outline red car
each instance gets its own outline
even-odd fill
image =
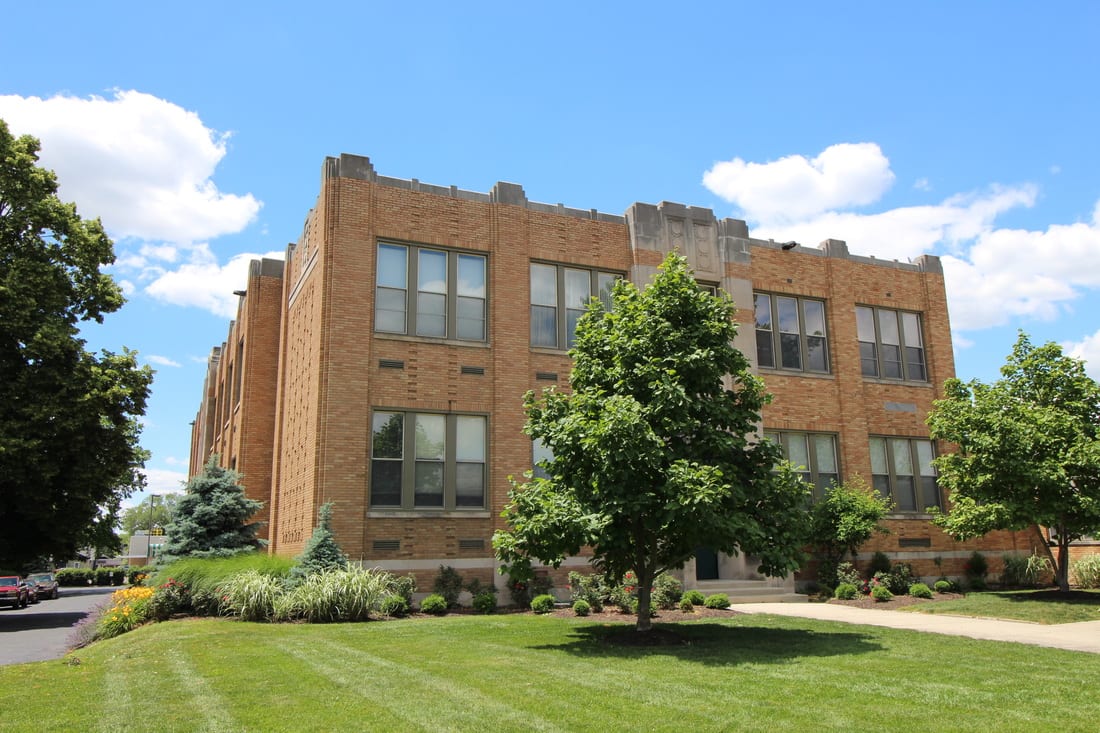
[[[14,608],[25,607],[28,605],[29,597],[28,589],[18,576],[0,576],[0,605],[9,605]]]

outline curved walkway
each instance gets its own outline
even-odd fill
[[[848,606],[824,603],[752,603],[731,605],[732,610],[749,614],[761,613],[902,629],[967,637],[984,640],[1005,641],[1100,654],[1100,621],[1095,621],[1050,625],[992,619],[855,608]]]

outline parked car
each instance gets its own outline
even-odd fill
[[[32,581],[36,585],[39,597],[46,599],[56,599],[59,595],[59,583],[52,573],[35,573],[28,576],[28,581]]]
[[[39,603],[40,599],[36,584],[28,578],[21,581],[22,585],[26,587],[28,603],[33,604]]]
[[[0,576],[0,605],[8,605],[14,608],[25,607],[28,605],[28,590],[26,584],[20,580],[19,576]]]

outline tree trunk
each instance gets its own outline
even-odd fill
[[[1058,557],[1056,570],[1058,586],[1060,591],[1065,592],[1069,592],[1069,543],[1068,536],[1063,532],[1064,528],[1060,526],[1058,540]]]
[[[647,632],[652,630],[651,607],[651,590],[654,578],[652,572],[649,568],[635,572],[637,579],[637,617],[636,632]]]

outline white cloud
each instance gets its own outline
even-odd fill
[[[240,231],[255,218],[262,204],[250,194],[221,193],[212,179],[216,166],[226,154],[229,135],[208,129],[196,114],[165,100],[138,91],[115,91],[112,99],[94,96],[87,98],[59,95],[47,99],[12,95],[0,96],[0,114],[15,134],[31,134],[41,140],[40,162],[57,173],[61,198],[77,202],[82,216],[100,217],[111,236],[180,243],[192,242]]]
[[[150,362],[161,366],[176,367],[180,367],[181,364],[167,357],[156,355],[149,355],[146,359]]]
[[[928,179],[923,177],[916,180],[913,185],[914,189],[922,191],[931,191],[932,187]]]
[[[750,220],[776,222],[798,221],[834,209],[843,209],[872,203],[891,187],[895,178],[888,161],[876,143],[844,143],[828,147],[815,158],[793,155],[765,163],[746,162],[740,158],[717,163],[703,175],[703,183],[710,190],[724,199],[736,203]]]
[[[184,492],[187,479],[187,473],[160,469],[145,468],[141,470],[146,475],[146,489],[135,493],[122,502],[122,509],[130,508],[138,505],[151,494],[161,495],[168,494],[179,494]]]
[[[282,259],[283,252],[271,252],[263,254],[243,253],[233,256],[224,266],[219,264],[207,245],[203,244],[190,249],[191,260],[172,271],[159,270],[143,291],[157,300],[176,305],[198,307],[223,317],[232,318],[237,314],[238,297],[232,291],[245,288],[250,260],[264,258]]]
[[[1062,344],[1064,352],[1069,355],[1085,361],[1086,372],[1094,379],[1100,380],[1100,330],[1078,342],[1071,342]]]

